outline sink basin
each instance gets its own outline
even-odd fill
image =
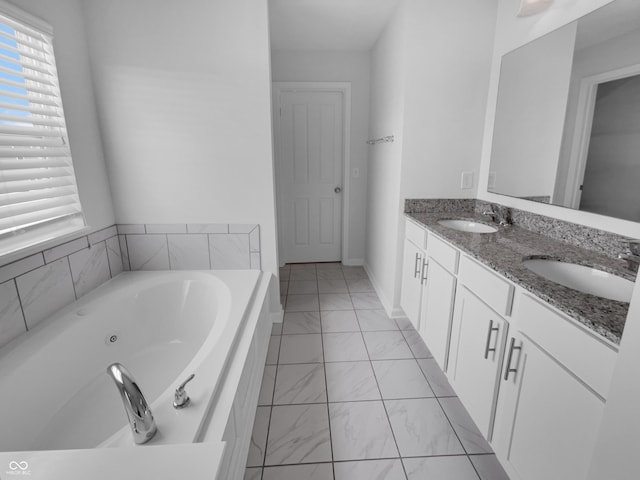
[[[618,276],[591,267],[558,261],[550,259],[529,259],[522,262],[526,268],[547,279],[565,286],[582,292],[617,301],[630,302],[634,286],[634,282]]]
[[[443,226],[460,231],[468,232],[473,233],[493,233],[497,231],[497,228],[489,225],[468,220],[445,219],[443,220],[439,220],[438,223]]]

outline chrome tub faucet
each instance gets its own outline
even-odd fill
[[[143,444],[152,439],[157,432],[157,427],[151,411],[145,398],[135,380],[127,369],[122,365],[118,363],[113,363],[107,368],[107,372],[114,381],[121,396],[132,432],[135,444]]]

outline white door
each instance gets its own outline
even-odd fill
[[[341,261],[342,217],[344,97],[342,92],[310,91],[291,91],[281,91],[279,97],[279,126],[276,139],[276,157],[279,221],[280,254],[283,263]]]

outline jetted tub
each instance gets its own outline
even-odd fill
[[[259,271],[191,271],[187,272],[126,272],[108,282],[0,350],[0,452],[0,478],[10,474],[1,459],[13,458],[11,466],[23,465],[25,455],[14,455],[6,452],[35,452],[49,450],[93,449],[97,447],[149,449],[155,446],[193,443],[206,436],[222,438],[207,431],[220,384],[224,380],[228,363],[249,316],[258,317],[261,305],[253,306],[254,299],[260,290],[264,300],[268,278]],[[106,373],[107,366],[115,362],[123,364],[136,379],[152,410],[158,429],[157,435],[146,445],[135,447],[121,398],[112,380]],[[176,410],[172,406],[175,387],[193,373],[196,377],[185,387],[192,402],[187,408]],[[32,460],[30,467],[31,478],[36,478],[37,470]]]

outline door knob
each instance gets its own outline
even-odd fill
[[[334,192],[337,193],[341,193],[341,187],[335,187]]]

